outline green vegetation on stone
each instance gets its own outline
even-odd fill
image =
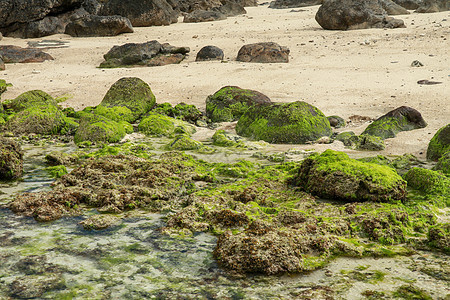
[[[167,116],[156,114],[152,114],[142,119],[138,127],[139,131],[147,135],[152,136],[161,136],[172,137],[178,134],[182,134],[184,133],[190,135],[195,133],[195,128],[191,125],[183,121],[172,118]]]
[[[403,285],[398,288],[397,288],[393,294],[393,296],[400,299],[413,300],[431,300],[433,299],[428,293],[421,289],[412,285]]]
[[[434,168],[436,170],[441,171],[448,176],[450,176],[450,151],[448,151],[442,155],[439,159],[438,162]]]
[[[200,142],[192,139],[188,136],[184,135],[181,135],[177,137],[166,146],[168,150],[181,150],[179,151],[188,150],[196,150],[200,149],[205,146]]]
[[[88,141],[96,143],[103,142],[112,143],[120,141],[124,137],[126,133],[124,126],[120,123],[111,120],[102,116],[96,115],[84,115],[80,120],[80,124],[75,134],[74,139],[75,143],[78,144],[83,142]]]
[[[430,141],[427,150],[427,159],[435,161],[442,157],[446,152],[450,151],[450,124],[447,125],[439,129]]]
[[[47,167],[46,169],[53,178],[59,178],[68,173],[68,172],[65,166],[63,165],[59,165],[55,166]]]

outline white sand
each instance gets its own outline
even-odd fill
[[[59,40],[68,42],[69,48],[46,49],[56,60],[32,64],[8,64],[6,71],[0,71],[0,77],[15,85],[2,95],[2,99],[10,99],[30,89],[41,89],[56,97],[66,94],[73,96],[63,105],[73,107],[77,110],[100,103],[108,88],[121,77],[136,76],[149,83],[159,103],[164,102],[176,103],[184,102],[204,108],[206,97],[226,85],[234,85],[259,91],[270,97],[272,101],[287,102],[302,100],[316,106],[327,115],[338,115],[346,119],[354,114],[376,118],[399,106],[405,105],[418,109],[428,124],[427,128],[399,133],[396,138],[386,140],[387,148],[382,154],[400,155],[404,153],[412,153],[424,159],[428,142],[437,130],[450,122],[450,13],[414,14],[397,17],[404,20],[408,28],[387,30],[375,29],[348,31],[323,31],[314,19],[318,6],[304,8],[299,12],[293,12],[289,9],[277,10],[262,6],[247,8],[248,14],[221,21],[192,24],[179,23],[162,27],[135,28],[135,33],[103,38],[73,38],[67,35],[57,35],[34,40]],[[156,39],[177,46],[187,46],[191,48],[190,56],[179,65],[103,70],[96,68],[103,60],[102,56],[113,46],[131,42],[143,42]],[[273,41],[289,48],[291,52],[289,64],[268,64],[242,63],[234,61],[239,48],[246,43]],[[214,45],[223,49],[228,63],[212,62],[195,62],[196,53],[205,45]],[[3,38],[0,44],[11,44],[26,47],[29,40]],[[422,79],[441,81],[440,85],[422,86],[416,82]],[[409,66],[413,60],[418,60],[425,65],[419,68]],[[359,134],[365,126],[347,128]],[[314,145],[315,150],[324,149],[330,145]],[[306,147],[280,146],[278,148],[304,148]],[[332,147],[341,149],[341,145],[335,143]]]

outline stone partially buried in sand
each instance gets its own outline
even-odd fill
[[[236,61],[246,62],[265,63],[289,63],[289,55],[290,51],[287,47],[281,46],[276,43],[272,42],[265,42],[261,43],[257,43],[245,45],[239,50]]]
[[[251,106],[242,116],[237,123],[236,130],[237,134],[257,140],[262,140],[271,143],[303,144],[307,142],[314,141],[324,136],[330,136],[332,132],[329,121],[323,113],[317,108],[303,101],[298,101],[290,103],[279,103],[268,105]]]
[[[325,0],[317,12],[315,18],[316,20],[322,28],[330,30],[346,30],[357,29],[380,28],[405,28],[404,21],[390,17],[386,11],[378,0]]]
[[[377,136],[383,139],[395,137],[398,132],[403,131],[407,131],[426,127],[427,124],[420,113],[416,110],[410,107],[404,106],[403,106],[391,111],[377,119],[366,128],[362,134],[368,135]]]
[[[206,100],[206,116],[211,119],[212,122],[229,122],[238,120],[245,112],[250,107],[256,105],[263,105],[272,103],[270,99],[265,95],[257,91],[246,89],[242,89],[236,86],[225,86],[212,95],[208,96]]]
[[[196,61],[206,61],[219,60],[219,61],[223,60],[224,56],[223,50],[215,46],[205,46],[198,52],[196,57]]]
[[[37,49],[31,48],[23,48],[16,46],[9,45],[0,46],[0,55],[5,63],[23,63],[42,62],[46,60],[53,60],[54,58],[48,54]]]
[[[211,11],[197,10],[193,12],[186,15],[183,20],[184,23],[191,23],[206,22],[213,21],[222,20],[226,19],[226,16],[220,12],[216,11]]]
[[[108,36],[114,36],[118,35],[122,33],[133,33],[134,31],[131,22],[127,18],[120,16],[100,16],[88,15],[81,18],[76,19],[71,22],[67,25],[65,29],[65,33],[75,37],[85,37]]]

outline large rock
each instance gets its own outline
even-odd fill
[[[156,102],[155,96],[154,96],[149,85],[137,77],[126,77],[120,79],[111,86],[99,106],[112,107],[127,107],[132,113],[134,117],[134,121],[154,107]]]
[[[65,22],[61,19],[57,17],[53,16],[48,16],[43,19],[25,23],[16,23],[3,30],[8,37],[21,38],[35,38],[57,34],[64,33]]]
[[[427,159],[431,160],[435,160],[435,161],[442,157],[446,152],[450,151],[450,124],[447,125],[439,129],[430,141],[428,146],[427,153]]]
[[[0,55],[5,63],[25,63],[38,62],[42,62],[46,60],[53,60],[53,57],[46,53],[40,50],[32,48],[22,48],[18,46],[6,45],[0,47]]]
[[[243,6],[237,3],[230,1],[228,3],[227,1],[224,5],[214,8],[213,10],[221,13],[227,17],[231,17],[239,15],[246,14],[247,12]]]
[[[23,152],[19,144],[13,140],[2,137],[0,137],[0,180],[6,180],[15,179],[21,177],[23,173]]]
[[[113,143],[118,142],[126,135],[126,130],[123,123],[114,121],[107,118],[99,115],[90,114],[86,114],[80,119],[80,123],[74,137],[74,142],[77,144],[84,142],[103,143]]]
[[[383,6],[379,0],[325,0],[317,12],[315,18],[316,20],[322,28],[332,30],[347,30],[356,29],[379,28],[394,28],[405,27],[404,22],[387,16],[387,13]]]
[[[105,61],[100,64],[100,68],[110,68],[134,66],[163,66],[163,65],[180,63],[185,57],[190,50],[188,47],[174,47],[167,43],[161,44],[158,41],[154,40],[144,43],[130,43],[119,46],[115,46],[109,51],[104,56]]]
[[[423,4],[424,1],[422,0],[394,0],[392,1],[399,5],[409,10],[414,10],[416,9]]]
[[[310,6],[319,5],[323,3],[323,0],[276,0],[271,2],[269,6],[270,8],[279,9],[293,8],[300,7],[305,7]]]
[[[222,20],[226,19],[226,16],[220,12],[216,11],[212,11],[196,10],[186,15],[183,20],[184,23],[191,23],[206,22],[213,21]]]
[[[167,25],[178,22],[177,21],[178,14],[166,0],[130,0],[126,1],[120,0],[103,0],[98,2],[104,3],[100,9],[99,8],[98,14],[107,16],[116,15],[120,15],[129,19],[134,27],[144,26],[154,26]]]
[[[223,60],[224,56],[223,50],[215,46],[206,46],[202,48],[201,48],[196,57],[196,61],[204,61],[219,60],[219,61]]]
[[[105,36],[114,36],[118,35],[122,33],[130,33],[134,32],[131,22],[127,18],[120,16],[101,16],[87,15],[87,16],[74,20],[68,24],[65,29],[65,33],[73,36],[82,37]]]
[[[384,10],[386,10],[387,14],[390,15],[402,15],[409,14],[409,11],[403,7],[399,5],[391,0],[379,0],[380,3]]]
[[[236,130],[237,134],[257,140],[263,140],[270,143],[302,144],[307,142],[314,141],[323,136],[330,136],[332,133],[329,121],[323,113],[315,107],[303,101],[297,101],[290,103],[252,106],[244,113],[237,123]]]
[[[259,43],[244,45],[239,51],[237,57],[237,61],[246,62],[269,63],[289,63],[289,55],[290,51],[287,47],[281,46],[276,43],[270,42],[262,42],[264,43]]]
[[[393,110],[382,116],[369,125],[362,134],[376,136],[383,138],[381,139],[391,138],[395,137],[398,132],[403,131],[407,131],[426,127],[427,125],[420,113],[416,110],[410,107],[402,106],[394,110]]]
[[[450,9],[450,1],[448,0],[424,0],[419,7],[415,12],[420,13],[431,13],[445,11],[449,11]]]
[[[185,13],[190,13],[196,10],[203,10],[207,11],[219,8],[219,7],[230,4],[232,5],[236,4],[241,7],[256,6],[258,5],[257,0],[204,0],[200,1],[184,0],[179,0],[177,1],[173,1],[172,5],[175,9]]]
[[[250,107],[255,105],[272,104],[271,100],[265,95],[257,91],[245,89],[241,89],[240,87],[232,86],[226,86],[221,89],[206,99],[206,116],[211,119],[212,122],[229,122],[238,120],[245,112]]]
[[[292,182],[297,186],[312,194],[329,199],[348,201],[357,201],[394,202],[405,199],[406,195],[406,182],[399,176],[395,170],[389,167],[350,159],[346,153],[327,150],[321,154],[312,156],[304,160]]]

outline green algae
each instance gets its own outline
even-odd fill
[[[12,84],[8,83],[3,79],[0,79],[0,96],[6,91],[8,87],[12,86]],[[0,105],[0,112],[2,112],[2,105]]]
[[[166,145],[166,149],[171,150],[178,150],[182,151],[187,150],[198,150],[205,147],[201,142],[191,139],[189,136],[185,135],[180,135],[173,140],[168,144]]]
[[[130,121],[134,121],[152,109],[155,105],[156,101],[155,97],[150,88],[149,85],[140,79],[135,77],[126,77],[120,79],[111,86],[99,106],[112,107],[126,107],[131,111],[133,118],[127,115]]]
[[[59,166],[55,166],[47,167],[46,169],[53,178],[59,178],[68,173],[68,172],[65,166],[63,165],[57,165]]]
[[[111,120],[118,122],[124,121],[130,123],[136,120],[135,116],[134,116],[132,110],[125,106],[118,106],[108,107],[101,105],[100,105],[96,107],[92,111],[94,114],[103,116]]]
[[[435,165],[434,170],[442,171],[445,175],[450,176],[450,151],[448,151],[442,155],[439,159],[437,164]]]
[[[40,90],[34,90],[23,93],[14,99],[5,101],[3,104],[9,109],[15,112],[18,112],[24,110],[33,106],[42,106],[46,107],[51,106],[57,107],[57,103],[55,99],[54,99],[48,94]]]
[[[236,131],[239,135],[251,138],[257,140],[263,140],[270,143],[294,143],[302,144],[310,141],[314,141],[323,136],[331,136],[331,130],[329,122],[322,112],[315,107],[310,105],[305,102],[298,101],[292,103],[267,105],[261,106],[254,106],[248,109],[239,120],[236,127]]]
[[[111,143],[117,142],[121,140],[126,134],[126,130],[122,124],[111,120],[102,116],[97,115],[85,114],[80,120],[80,124],[75,134],[74,138],[74,142],[77,144],[87,141],[98,143],[104,142]]]
[[[425,291],[413,285],[402,285],[394,291],[393,296],[397,298],[410,300],[417,299],[428,300],[432,300],[433,298]]]
[[[203,113],[194,105],[189,105],[183,102],[182,102],[172,107],[171,103],[164,103],[158,104],[152,109],[152,113],[164,115],[177,119],[178,119],[194,124],[203,117]]]
[[[427,152],[427,159],[430,160],[436,161],[437,160],[447,152],[450,151],[450,124],[448,124],[438,130],[430,141],[428,145]]]
[[[138,129],[145,134],[151,136],[159,136],[172,137],[178,134],[186,134],[190,135],[196,132],[194,127],[186,122],[162,115],[156,114],[152,114],[143,118],[139,124]]]
[[[442,206],[450,206],[450,179],[444,175],[438,172],[431,170],[416,167],[409,170],[404,176],[405,180],[408,182],[408,187],[412,188],[419,191],[424,194],[426,200],[430,200],[434,201],[437,205]]]

